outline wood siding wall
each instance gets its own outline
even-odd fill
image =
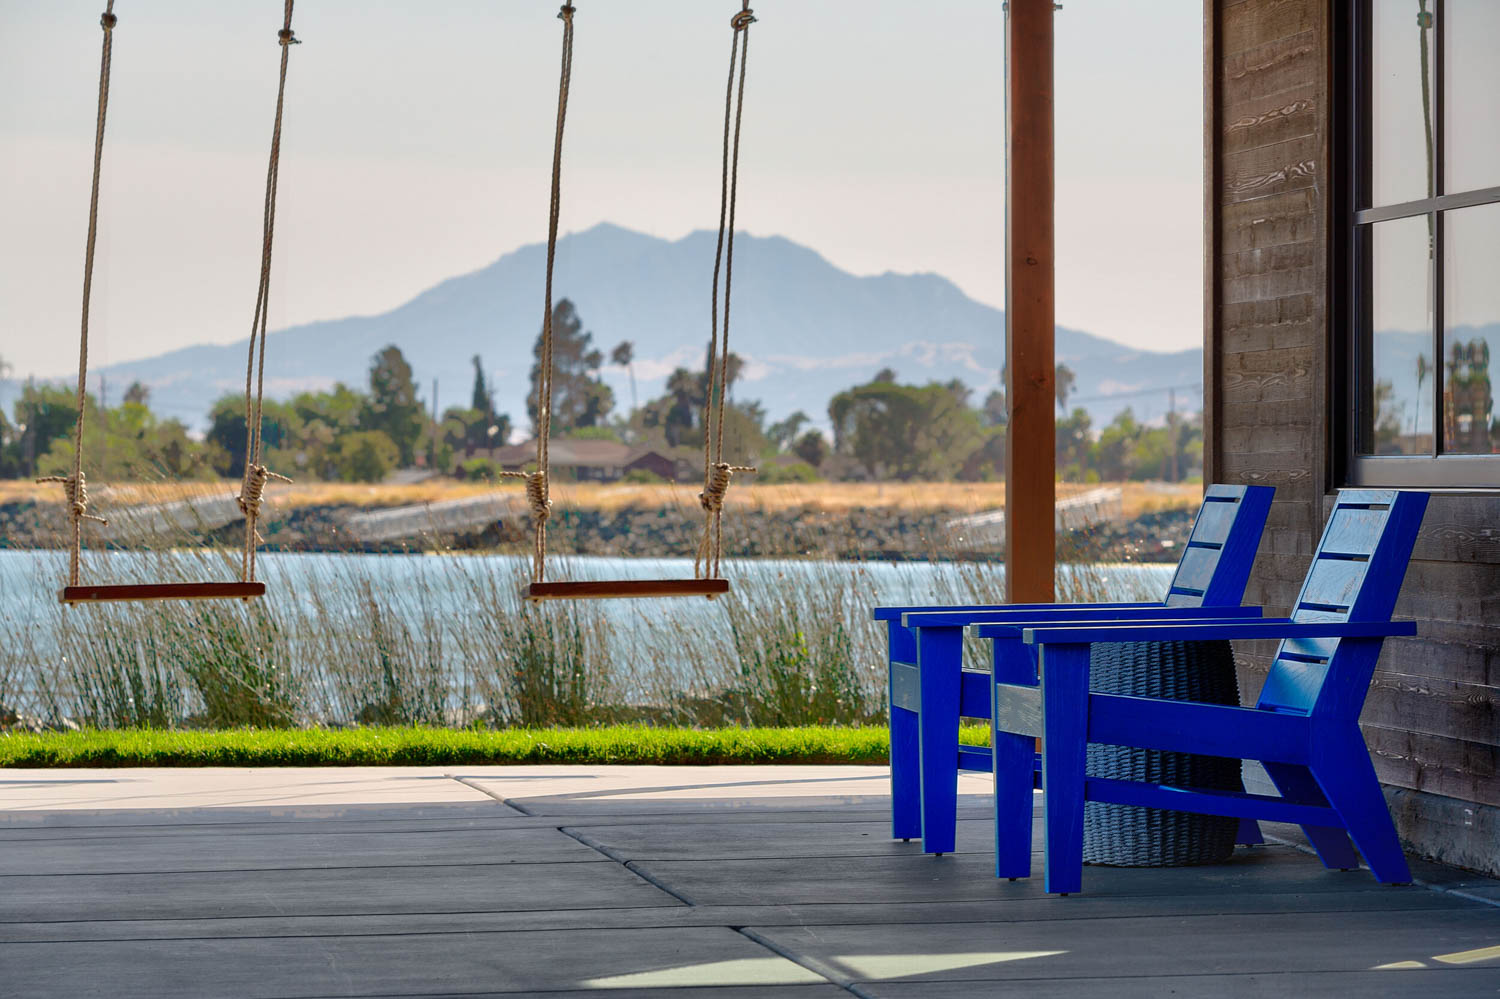
[[[1336,216],[1331,194],[1334,107],[1332,18],[1343,15],[1344,0],[1205,0],[1206,475],[1210,481],[1272,484],[1278,490],[1247,598],[1283,614],[1294,600],[1341,477],[1331,448],[1329,399],[1331,325],[1330,232]],[[1396,613],[1421,621],[1421,637],[1388,642],[1361,720],[1378,772],[1388,787],[1401,834],[1420,853],[1469,867],[1500,873],[1500,565],[1500,497],[1493,493],[1450,493],[1433,497]],[[1271,648],[1241,655],[1241,696],[1252,701],[1263,682]]]

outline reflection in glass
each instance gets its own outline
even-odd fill
[[[1433,404],[1437,381],[1434,360],[1432,260],[1428,237],[1428,216],[1418,216],[1375,224],[1370,228],[1371,268],[1370,352],[1364,383],[1367,393],[1362,410],[1361,452],[1369,454],[1431,454],[1433,450]]]
[[[1434,137],[1433,126],[1435,21],[1430,0],[1372,0],[1371,120],[1370,151],[1372,204],[1380,207],[1434,196]]]
[[[1500,203],[1446,212],[1444,218],[1443,447],[1449,453],[1476,454],[1500,454],[1500,423],[1495,412],[1492,388],[1492,364],[1500,365],[1500,213]]]
[[[1500,103],[1500,61],[1496,57],[1496,47],[1500,40],[1500,3],[1495,0],[1446,0],[1444,7],[1445,38],[1444,71],[1444,153],[1445,193],[1452,194],[1500,185],[1500,125],[1495,107]]]

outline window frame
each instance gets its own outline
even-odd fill
[[[1372,111],[1371,0],[1352,0],[1341,38],[1336,28],[1332,42],[1335,85],[1345,88],[1344,99],[1334,102],[1344,112],[1342,122],[1335,118],[1331,148],[1336,163],[1330,200],[1337,208],[1329,282],[1330,320],[1336,335],[1331,338],[1329,391],[1332,425],[1336,427],[1331,443],[1344,484],[1355,486],[1424,487],[1500,490],[1500,455],[1443,453],[1442,388],[1433,391],[1433,453],[1426,455],[1373,455],[1361,453],[1361,429],[1373,414],[1373,385],[1365,382],[1370,345],[1364,333],[1371,304],[1370,241],[1374,223],[1404,218],[1432,217],[1435,252],[1433,262],[1433,344],[1439,379],[1443,379],[1441,343],[1444,331],[1445,211],[1500,203],[1500,186],[1449,194],[1444,193],[1446,28],[1443,0],[1433,0],[1433,79],[1434,197],[1387,205],[1373,205],[1370,197],[1372,164],[1367,154]]]

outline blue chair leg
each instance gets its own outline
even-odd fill
[[[891,705],[889,718],[892,807],[892,837],[907,840],[920,837],[922,830],[919,731],[918,713]]]
[[[1253,819],[1244,818],[1240,820],[1236,838],[1236,845],[1259,845],[1265,842],[1257,821]]]
[[[919,738],[923,850],[928,853],[944,854],[954,852],[956,841],[960,689],[962,676],[962,628],[917,628],[917,656],[920,689]]]
[[[1292,802],[1322,806],[1331,804],[1306,766],[1265,762],[1264,767],[1282,796]],[[1339,827],[1302,826],[1304,832],[1326,868],[1345,870],[1359,867],[1359,858],[1345,830]]]
[[[1346,737],[1320,739],[1314,749],[1313,774],[1332,806],[1338,813],[1377,880],[1387,884],[1408,884],[1412,878],[1365,744],[1356,726]]]
[[[1036,753],[1034,736],[999,731],[994,720],[1001,714],[996,699],[998,688],[991,686],[991,737],[994,786],[996,876],[1011,879],[1030,877]],[[1030,650],[1018,639],[994,639],[993,682],[1035,686],[1037,681]]]
[[[1089,649],[1087,645],[1044,645],[1040,666],[1043,716],[1042,775],[1045,816],[1045,892],[1067,894],[1081,890],[1088,703]]]

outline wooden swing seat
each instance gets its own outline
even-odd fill
[[[66,586],[59,593],[60,602],[66,604],[137,601],[178,600],[247,599],[261,597],[267,592],[265,582],[191,582],[187,583],[169,583]]]
[[[597,580],[569,582],[546,582],[530,584],[525,595],[531,601],[601,598],[632,598],[702,596],[710,600],[729,592],[729,580],[718,578],[703,579],[665,579]]]

